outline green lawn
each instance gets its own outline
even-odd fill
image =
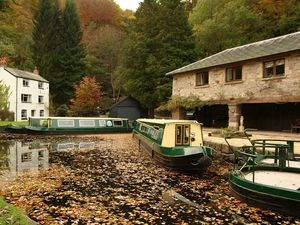
[[[20,225],[32,225],[32,224],[20,209],[5,202],[5,201],[1,196],[0,198],[0,224],[3,225],[9,225],[13,224]]]
[[[0,121],[0,127],[3,126],[7,126],[5,125],[12,124],[18,126],[27,126],[28,125],[28,121],[16,121],[18,122],[14,121]]]

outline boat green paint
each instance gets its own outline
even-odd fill
[[[284,214],[300,218],[300,186],[293,189],[290,188],[295,186],[295,181],[293,181],[289,187],[286,183],[280,185],[276,180],[279,180],[279,173],[284,174],[284,177],[296,176],[298,177],[300,173],[300,163],[294,153],[294,144],[292,140],[249,140],[252,145],[239,147],[231,147],[227,139],[226,141],[234,152],[235,158],[234,170],[229,173],[229,184],[231,192],[238,198],[247,203],[263,208],[269,209],[280,212]],[[259,181],[258,177],[260,172],[267,174],[269,180],[264,177]],[[270,172],[276,175],[272,180],[270,176]],[[272,163],[267,163],[263,160],[268,160]]]
[[[29,126],[21,127],[12,126],[12,125],[6,127],[6,130],[10,132],[21,133],[44,134],[58,134],[81,133],[112,133],[116,132],[118,133],[127,132],[131,132],[131,128],[129,124],[128,119],[122,118],[110,118],[88,117],[35,117],[37,118],[31,117],[33,118],[29,118]]]
[[[197,121],[181,120],[167,120],[145,119],[137,119],[133,125],[133,136],[139,141],[139,147],[145,149],[148,154],[156,161],[166,166],[181,170],[206,170],[211,164],[212,149],[206,146],[203,146],[202,127]],[[180,129],[185,128],[184,132]],[[178,142],[182,143],[181,146]]]

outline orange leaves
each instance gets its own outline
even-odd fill
[[[97,83],[96,78],[92,76],[84,76],[78,85],[75,85],[75,99],[70,100],[72,103],[70,107],[71,114],[75,116],[94,116],[98,114],[98,112],[100,105],[101,91],[101,87],[99,83]]]

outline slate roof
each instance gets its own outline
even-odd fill
[[[39,81],[45,82],[49,82],[48,81],[39,75],[38,75],[34,73],[29,72],[16,69],[12,68],[10,68],[6,67],[5,70],[13,75],[17,77],[28,79]]]
[[[297,32],[257,42],[256,42],[241,46],[228,49],[188,65],[172,71],[167,73],[167,75],[172,75],[185,72],[207,68],[232,63],[253,59],[283,53],[300,50],[300,32]]]

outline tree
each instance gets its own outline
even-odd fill
[[[128,35],[129,36],[124,48],[124,53],[119,71],[121,75],[120,79],[126,91],[141,102],[143,106],[149,109],[149,115],[153,117],[153,109],[159,106],[160,103],[165,101],[171,96],[171,80],[164,74],[172,70],[185,65],[191,62],[195,59],[193,40],[191,30],[188,24],[183,3],[179,0],[162,0],[158,2],[154,0],[144,0],[140,5],[135,15],[137,19],[132,22],[131,29]]]
[[[198,52],[201,57],[206,57],[221,51],[225,49],[260,40],[268,37],[266,29],[264,29],[265,25],[263,18],[252,10],[245,0],[233,0],[229,1],[223,0],[223,4],[219,3],[219,6],[212,6],[210,1],[206,0],[200,0],[198,3],[193,13],[190,18],[190,20],[194,28],[194,33],[196,37]],[[202,14],[203,10],[205,12],[209,11],[212,13],[206,14]],[[202,15],[202,18],[197,18],[197,15]]]
[[[9,6],[8,0],[0,0],[0,11],[5,11]]]
[[[86,67],[84,62],[84,58],[86,55],[85,50],[81,42],[82,38],[82,32],[78,15],[76,10],[76,6],[73,0],[67,0],[64,8],[61,15],[61,19],[59,37],[60,41],[57,45],[56,56],[54,60],[52,89],[51,94],[52,94],[54,103],[59,105],[63,104],[67,104],[74,94],[73,89],[74,84],[78,83],[80,79],[85,73]]]
[[[56,48],[58,44],[58,35],[60,23],[59,19],[60,15],[59,8],[57,0],[40,0],[39,3],[38,8],[34,16],[33,24],[34,24],[32,35],[33,43],[32,47],[33,59],[35,65],[39,71],[41,75],[50,81],[50,86],[52,82],[50,80],[52,75],[51,73],[53,65],[53,60],[56,56]]]
[[[77,3],[78,9],[83,27],[89,26],[91,22],[92,23],[96,24],[97,28],[100,26],[108,25],[113,26],[120,26],[121,20],[121,10],[119,6],[113,1],[109,0],[77,0]]]
[[[115,80],[115,71],[117,67],[123,44],[124,40],[124,32],[117,28],[110,26],[104,26],[106,27],[101,27],[94,31],[94,32],[90,37],[88,48],[89,53],[97,58],[97,63],[104,69],[103,73],[96,77],[101,81],[104,91],[108,92],[111,94],[114,101],[118,100],[120,93],[120,89],[116,87]]]
[[[97,116],[99,113],[101,93],[101,87],[99,83],[97,83],[96,78],[91,76],[84,76],[78,85],[75,85],[75,99],[71,100],[71,102],[70,111],[73,116]]]

